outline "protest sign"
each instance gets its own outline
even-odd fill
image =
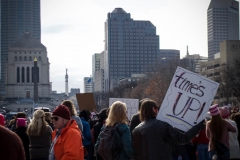
[[[183,131],[187,131],[188,130],[201,121],[205,118],[214,98],[219,85],[218,83],[197,74],[189,71],[178,66],[174,75],[167,92],[162,104],[159,112],[157,116],[157,119],[164,121],[177,128]]]
[[[120,98],[110,98],[109,101],[109,106],[111,106],[114,102],[118,101],[122,101],[120,102],[126,103],[127,109],[127,116],[130,121],[132,117],[132,116],[138,112],[139,101],[138,99],[134,99]]]
[[[96,111],[96,107],[95,104],[93,93],[78,93],[77,95],[76,93],[77,103],[78,101],[79,110],[82,111],[84,109],[88,111]]]

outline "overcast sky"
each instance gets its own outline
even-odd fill
[[[107,13],[111,12],[116,8],[123,8],[126,12],[131,14],[131,18],[135,20],[149,20],[156,26],[157,34],[159,37],[160,49],[175,49],[180,50],[181,58],[186,55],[186,49],[188,44],[189,52],[191,54],[199,54],[203,56],[207,56],[207,10],[210,0],[41,0],[41,14],[42,44],[47,47],[48,54],[50,65],[50,80],[53,84],[52,89],[57,91],[58,93],[65,92],[65,80],[66,68],[68,69],[69,83],[69,88],[80,88],[81,93],[84,91],[83,84],[83,78],[92,75],[92,55],[95,53],[100,53],[104,48],[104,23],[107,18]]]

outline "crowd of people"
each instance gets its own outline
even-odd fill
[[[167,123],[156,119],[158,113],[160,108],[153,100],[146,98],[139,101],[139,111],[134,115],[130,121],[127,118],[127,108],[126,104],[119,101],[115,102],[108,108],[104,108],[97,114],[92,114],[88,111],[82,110],[78,116],[74,104],[68,100],[63,101],[52,113],[41,110],[36,110],[33,114],[32,121],[27,121],[25,113],[19,112],[14,119],[7,124],[2,114],[0,114],[0,159],[7,160],[103,160],[110,156],[115,160],[198,160],[208,160],[217,159],[221,160],[236,159],[240,159],[240,152],[239,148],[240,138],[238,131],[240,128],[240,111],[235,109],[231,111],[229,107],[220,107],[216,104],[212,105],[209,110],[211,117],[208,117],[185,132],[173,127]],[[102,155],[102,146],[101,133],[106,130],[116,127],[114,138],[114,143],[118,151],[106,157]]]

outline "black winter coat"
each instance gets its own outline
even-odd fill
[[[142,122],[133,130],[132,135],[133,148],[134,160],[171,160],[171,151],[173,143],[178,144],[183,144],[181,145],[188,143],[191,139],[197,135],[200,130],[204,125],[201,123],[198,124],[193,127],[188,131],[184,133],[182,133],[177,130],[167,123],[156,119],[151,119]]]
[[[26,133],[27,128],[25,127],[19,127],[15,129],[15,133],[19,136],[22,141],[24,147],[26,158],[26,160],[29,160],[30,159],[29,150],[29,138],[27,134]]]

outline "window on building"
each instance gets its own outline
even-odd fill
[[[25,81],[25,70],[23,66],[22,68],[22,74],[21,72],[22,83],[26,82]]]
[[[20,69],[21,68],[17,67],[17,83],[20,83]]]
[[[27,83],[31,82],[30,81],[30,69],[31,68],[27,67]]]

